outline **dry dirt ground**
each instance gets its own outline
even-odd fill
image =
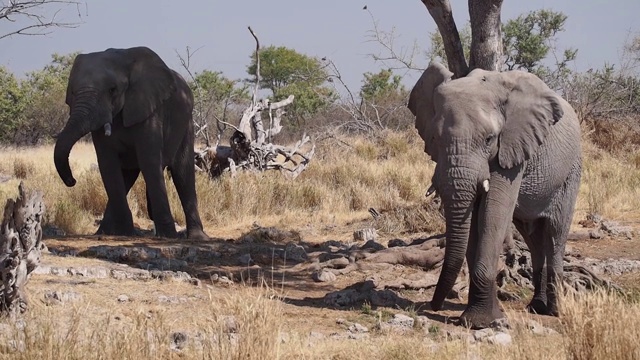
[[[98,236],[44,237],[48,252],[44,255],[41,266],[31,278],[27,288],[31,307],[56,306],[73,311],[83,307],[87,313],[107,315],[114,321],[130,321],[141,314],[161,313],[173,330],[192,334],[197,333],[196,319],[202,316],[201,308],[249,287],[266,287],[282,304],[285,329],[300,334],[309,334],[310,338],[344,338],[375,337],[390,329],[426,337],[444,336],[462,332],[460,326],[455,325],[456,318],[464,308],[466,296],[449,300],[444,311],[432,312],[428,305],[434,288],[415,290],[374,290],[374,300],[354,301],[342,299],[337,293],[350,287],[362,287],[364,281],[373,279],[372,285],[397,279],[421,280],[429,276],[437,280],[437,273],[427,273],[420,269],[397,265],[388,270],[365,269],[338,276],[325,282],[314,281],[313,274],[317,267],[309,258],[316,252],[327,252],[330,247],[359,245],[353,239],[353,231],[365,224],[356,222],[348,225],[323,228],[306,227],[297,231],[269,232],[268,228],[234,229],[218,235],[209,228],[210,242],[159,239],[151,237],[125,238]],[[628,239],[606,239],[570,241],[568,247],[573,254],[598,259],[622,258],[640,260],[640,242]],[[522,292],[523,299],[502,303],[509,314],[512,327],[522,325],[533,319],[548,329],[559,329],[559,319],[526,314],[523,310],[530,293]],[[638,277],[628,273],[614,278],[624,286],[633,284]],[[395,314],[404,314],[413,319],[413,325],[402,324],[403,318],[394,319]],[[422,233],[401,238],[407,242],[420,238]],[[386,245],[391,238],[380,237],[377,241]],[[303,244],[305,255],[296,251]],[[380,324],[391,324],[385,328]]]

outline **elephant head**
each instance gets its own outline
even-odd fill
[[[74,144],[87,133],[104,129],[104,135],[109,136],[113,126],[131,127],[149,118],[163,101],[170,97],[175,90],[175,81],[171,71],[156,53],[145,47],[137,47],[128,49],[109,49],[105,51],[78,55],[73,63],[67,87],[66,102],[70,109],[69,120],[58,136],[54,151],[54,162],[59,175],[67,186],[74,186],[76,182],[69,167],[69,154]]]
[[[432,185],[442,198],[446,222],[446,246],[444,262],[431,304],[433,310],[440,310],[445,298],[452,288],[462,266],[467,250],[473,212],[486,201],[490,186],[491,173],[497,169],[514,169],[534,155],[554,124],[563,116],[561,99],[536,76],[522,71],[492,72],[476,69],[465,77],[452,80],[452,73],[439,63],[431,63],[411,91],[408,107],[416,117],[415,125],[425,144],[425,150],[436,163]],[[478,266],[482,266],[483,259],[475,259]]]

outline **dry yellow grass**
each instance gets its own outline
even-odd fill
[[[273,289],[237,287],[231,290],[212,294],[210,299],[182,310],[182,317],[146,303],[115,321],[113,306],[97,310],[100,299],[90,299],[77,306],[48,306],[34,301],[23,322],[0,329],[0,359],[15,359],[291,359],[415,359],[436,357],[446,359],[472,358],[535,359],[630,359],[640,357],[637,324],[640,320],[640,305],[630,300],[602,293],[579,296],[567,295],[562,300],[560,335],[536,336],[518,326],[514,331],[514,343],[509,346],[471,345],[461,341],[451,341],[419,335],[374,334],[371,338],[358,341],[326,338],[316,340],[310,347],[308,334],[288,323],[283,304]],[[212,235],[232,229],[245,229],[253,222],[296,229],[309,224],[323,225],[340,224],[368,217],[367,207],[390,211],[398,220],[383,225],[386,232],[415,231],[414,223],[431,220],[420,212],[433,168],[422,151],[423,145],[415,133],[389,133],[377,139],[355,137],[319,143],[313,163],[298,179],[291,181],[276,173],[239,175],[234,180],[227,177],[212,181],[203,176],[197,177],[200,210],[208,232]],[[20,177],[30,187],[43,189],[49,212],[48,221],[71,233],[89,233],[95,230],[94,221],[101,213],[107,199],[97,171],[90,169],[96,155],[90,144],[77,144],[72,151],[71,163],[79,185],[69,190],[60,181],[53,166],[51,146],[29,149],[6,149],[0,153],[0,173],[16,177],[0,186],[0,198],[15,196]],[[585,143],[584,175],[577,206],[576,220],[591,210],[613,219],[634,219],[638,216],[640,170]],[[139,180],[128,197],[137,222],[144,223],[146,214],[145,184]],[[197,342],[192,336],[182,351],[170,350],[171,335],[178,325],[200,333]],[[178,223],[184,220],[175,190],[169,185],[171,205]],[[237,321],[239,338],[225,333],[227,315],[233,315]],[[520,324],[527,314],[511,312],[509,318]],[[145,284],[145,292],[161,285]],[[419,213],[415,216],[408,216],[412,209]],[[129,285],[118,284],[120,291]],[[170,285],[176,292],[179,285]]]
[[[268,359],[412,359],[438,358],[443,359],[479,358],[488,359],[637,359],[640,354],[639,331],[636,325],[640,318],[640,306],[613,295],[594,293],[575,297],[570,294],[563,297],[559,333],[550,335],[534,335],[523,325],[528,315],[511,313],[513,342],[507,346],[468,343],[462,340],[450,340],[442,333],[425,334],[418,331],[408,334],[372,332],[369,338],[356,340],[327,337],[310,337],[308,332],[295,327],[296,319],[288,318],[278,292],[266,287],[251,288],[238,287],[227,291],[213,291],[202,290],[191,290],[191,296],[200,299],[196,305],[189,303],[176,307],[153,305],[141,293],[135,300],[141,302],[138,311],[123,312],[121,304],[107,309],[97,306],[116,299],[89,299],[80,305],[48,305],[38,302],[33,303],[23,322],[5,322],[0,333],[0,359]],[[176,331],[187,335],[179,351],[172,347]],[[149,283],[149,291],[167,290],[172,284]],[[124,282],[121,291],[132,285]]]
[[[206,228],[211,232],[233,228],[241,228],[258,220],[261,224],[291,227],[303,224],[341,223],[368,216],[366,211],[370,206],[382,211],[420,203],[428,186],[433,166],[427,163],[416,134],[388,133],[375,141],[362,138],[343,139],[344,142],[327,140],[318,145],[317,157],[302,175],[293,182],[275,171],[262,174],[241,173],[234,180],[227,176],[214,181],[201,174],[196,177],[200,211]],[[28,186],[43,189],[49,212],[49,221],[71,234],[89,233],[95,230],[94,220],[101,215],[106,203],[106,196],[98,171],[91,169],[91,164],[96,162],[93,147],[88,144],[77,144],[71,152],[71,166],[78,183],[74,188],[66,188],[58,177],[52,162],[52,146],[30,149],[8,149],[0,153],[0,173],[15,176],[17,171]],[[144,183],[141,176],[128,197],[137,224],[148,225]],[[184,224],[184,217],[175,188],[167,176],[168,191],[173,214],[178,224]],[[15,196],[19,179],[15,178],[0,187],[0,196]]]

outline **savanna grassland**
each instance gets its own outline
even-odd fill
[[[430,293],[399,293],[416,300],[411,308],[369,307],[334,310],[311,300],[360,280],[366,275],[353,273],[330,284],[317,285],[309,278],[291,282],[273,278],[258,283],[240,281],[226,287],[205,277],[199,286],[173,281],[89,278],[33,274],[27,288],[31,306],[22,321],[3,323],[0,339],[0,359],[355,359],[494,358],[523,359],[639,359],[640,313],[638,277],[630,273],[615,279],[623,286],[627,295],[598,292],[577,295],[569,293],[563,297],[561,315],[558,319],[525,314],[522,303],[503,303],[511,321],[513,342],[506,346],[470,342],[452,334],[466,330],[446,323],[446,317],[460,314],[456,308],[439,317],[423,304],[431,298]],[[370,225],[369,207],[387,215],[386,220],[376,223],[380,241],[441,233],[444,225],[427,211],[425,194],[434,167],[422,150],[423,144],[414,130],[403,132],[386,131],[372,136],[332,136],[317,142],[316,156],[307,170],[293,181],[276,172],[259,174],[245,173],[212,180],[198,173],[197,183],[200,211],[207,232],[215,241],[231,241],[257,225],[295,231],[307,242],[352,241],[352,231]],[[47,240],[59,247],[127,243],[122,239],[92,236],[106,200],[91,144],[77,144],[71,154],[71,165],[79,184],[67,189],[59,179],[53,166],[51,145],[34,148],[5,148],[0,154],[0,172],[6,180],[0,188],[2,198],[16,195],[18,181],[44,192],[47,209],[46,227],[56,227],[67,235]],[[633,225],[640,218],[638,188],[640,172],[631,156],[611,156],[584,139],[584,174],[573,225],[590,213]],[[640,260],[637,240],[602,239],[569,242],[572,248],[584,251],[592,257],[628,257]],[[152,225],[146,217],[144,182],[139,179],[128,197],[137,227],[145,231]],[[397,313],[432,319],[428,324],[417,322],[410,331],[396,332],[376,327]],[[43,260],[46,264],[88,267],[103,264],[103,260],[46,253]],[[45,300],[49,291],[73,291],[80,299],[58,303]],[[336,335],[355,322],[370,328],[366,335],[353,338]],[[171,181],[167,180],[171,204],[178,225],[184,225],[181,208]],[[537,335],[526,326],[531,318],[556,331]],[[157,244],[158,240],[137,238],[130,241],[145,244]]]

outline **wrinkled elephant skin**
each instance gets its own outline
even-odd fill
[[[187,84],[179,74],[168,68],[156,53],[144,46],[126,49],[108,49],[104,51],[78,55],[72,67],[67,89],[66,103],[71,107],[69,120],[57,138],[54,151],[54,160],[59,176],[67,186],[74,186],[76,182],[69,164],[69,154],[75,143],[86,134],[91,133],[100,172],[108,200],[97,234],[126,235],[135,235],[131,211],[128,205],[126,196],[141,172],[147,188],[147,207],[158,237],[177,237],[174,220],[170,210],[163,172],[167,168],[170,172],[185,214],[188,238],[207,239],[199,216],[195,185],[194,154],[194,132],[192,119],[193,95]]]
[[[452,287],[466,258],[470,275],[469,300],[460,320],[463,324],[476,328],[486,327],[504,316],[498,303],[496,281],[498,263],[503,241],[512,221],[524,238],[532,254],[535,292],[528,307],[530,311],[542,314],[557,315],[558,311],[556,281],[561,280],[565,245],[574,209],[581,176],[581,137],[578,119],[571,106],[534,75],[522,71],[492,72],[476,69],[464,78],[452,79],[452,73],[440,64],[433,62],[411,90],[408,107],[416,117],[415,125],[425,144],[425,152],[437,163],[431,185],[443,200],[446,222],[446,248],[444,264],[431,303],[433,310],[439,310]]]

